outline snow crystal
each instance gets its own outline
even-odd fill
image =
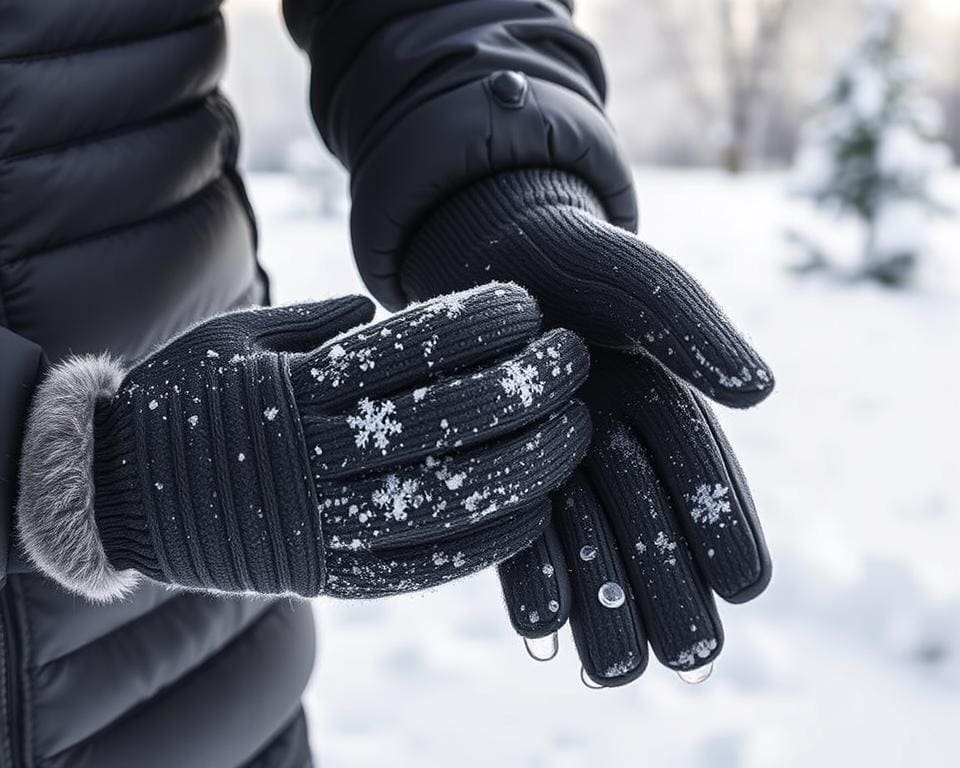
[[[192,415],[187,418],[188,424],[192,427],[196,427],[199,419],[198,415]]]
[[[610,666],[602,672],[602,676],[606,678],[614,678],[619,677],[631,671],[632,667],[626,662],[620,661]]]
[[[392,417],[396,409],[394,403],[388,400],[378,404],[367,398],[362,398],[358,404],[358,415],[348,416],[347,423],[355,431],[355,443],[358,448],[365,448],[372,437],[374,445],[385,453],[390,441],[390,435],[399,434],[402,430],[402,424]]]
[[[238,460],[239,462],[243,462],[245,459],[246,458],[244,452],[243,454],[242,452],[238,454]]]
[[[269,407],[264,410],[263,414],[265,418],[269,421],[274,421],[278,413],[278,407]]]
[[[726,498],[729,491],[729,487],[719,484],[715,484],[712,489],[708,484],[701,484],[696,489],[691,498],[693,506],[690,512],[692,519],[697,523],[715,524],[720,521],[721,516],[729,516],[731,509],[730,501]]]
[[[676,565],[676,558],[674,554],[677,547],[676,542],[671,540],[664,531],[659,531],[654,543],[660,555],[665,556],[664,564],[671,565]]]
[[[464,500],[464,507],[467,511],[472,512],[476,511],[477,507],[479,506],[480,502],[484,500],[485,496],[478,491],[474,491],[471,495]]]
[[[413,390],[413,396],[414,402],[421,402],[427,394],[428,387],[421,387]]]
[[[446,462],[435,472],[435,476],[438,480],[443,481],[449,490],[457,490],[462,487],[463,483],[467,477],[466,472],[459,472],[452,475]],[[431,456],[428,456],[425,462],[426,468],[432,468],[437,467],[440,463]]]
[[[554,574],[554,566],[548,563],[543,565],[541,570],[543,574],[548,577],[552,577]]]
[[[216,359],[214,358],[219,358],[219,354],[215,351],[211,349],[208,349],[206,353],[207,358]]]
[[[154,410],[158,407],[159,403],[155,398],[148,403],[148,407],[150,410]]]
[[[675,659],[673,659],[668,662],[670,666],[684,668],[692,666],[698,658],[703,659],[708,658],[713,651],[717,649],[717,639],[710,638],[698,641],[688,648],[680,652]]]
[[[675,550],[677,545],[676,542],[670,540],[664,531],[659,531],[654,541],[654,544],[657,548],[660,554],[666,554]]]
[[[544,384],[539,381],[539,371],[532,365],[523,366],[518,361],[509,361],[504,366],[506,374],[500,381],[501,386],[508,396],[517,396],[525,407],[532,405],[535,395],[541,395],[544,390]]]
[[[445,481],[447,488],[451,490],[456,490],[460,488],[466,478],[466,473],[461,472],[450,476]]]
[[[326,353],[326,360],[322,367],[315,367],[310,370],[311,376],[319,383],[326,383],[335,388],[340,386],[348,376],[351,364],[356,362],[358,370],[366,371],[375,367],[374,355],[378,350],[374,347],[366,347],[356,350],[347,351],[340,343],[333,343]]]
[[[407,519],[407,509],[411,507],[416,508],[424,502],[424,496],[419,493],[419,482],[415,479],[408,479],[401,481],[396,475],[392,474],[386,477],[384,486],[372,494],[372,501],[378,508],[388,508],[385,516],[400,521]]]

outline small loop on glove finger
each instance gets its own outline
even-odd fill
[[[690,685],[698,685],[707,681],[710,677],[712,673],[714,665],[713,661],[701,666],[688,670],[678,670],[677,674],[681,680]]]
[[[559,647],[558,632],[554,631],[545,637],[533,638],[535,637],[523,637],[522,639],[527,652],[530,657],[536,661],[541,662],[546,662],[551,660],[557,656]]]
[[[606,686],[601,685],[594,682],[582,665],[580,671],[580,679],[584,686],[592,690],[603,690]]]

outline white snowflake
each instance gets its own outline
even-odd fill
[[[536,367],[529,365],[524,366],[516,361],[508,361],[504,367],[506,375],[499,380],[504,391],[510,396],[518,396],[522,404],[527,407],[532,405],[535,395],[541,395],[544,390],[544,384],[539,381],[539,372]]]
[[[392,417],[396,410],[394,402],[389,400],[377,404],[368,398],[362,398],[358,404],[358,415],[347,416],[347,423],[355,431],[355,443],[358,448],[365,448],[371,439],[376,447],[384,451],[390,443],[390,436],[401,433],[402,429],[402,423]]]
[[[717,648],[717,643],[716,639],[711,638],[698,641],[688,648],[680,652],[675,659],[668,661],[671,667],[688,668],[693,665],[697,658],[703,659],[708,658],[712,652]]]
[[[392,474],[386,477],[384,486],[372,494],[372,501],[379,509],[387,508],[386,517],[401,521],[407,518],[407,509],[411,507],[415,509],[423,503],[424,497],[419,491],[419,482],[414,479],[401,480],[396,475]]]
[[[708,484],[703,484],[697,487],[691,498],[693,505],[690,513],[693,520],[698,523],[716,524],[724,516],[728,516],[731,511],[731,505],[727,497],[730,488],[720,484],[715,484],[712,489]]]

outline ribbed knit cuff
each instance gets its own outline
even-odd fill
[[[156,552],[155,537],[146,514],[138,463],[137,434],[133,420],[126,410],[112,408],[109,401],[102,401],[98,404],[94,425],[96,451],[93,462],[95,519],[107,557],[114,566],[121,569],[133,569],[155,580],[166,580]]]
[[[598,198],[586,182],[574,174],[559,169],[527,169],[502,173],[473,184],[448,201],[426,220],[411,243],[401,273],[402,286],[409,300],[421,301],[449,291],[464,288],[477,281],[469,277],[471,270],[464,262],[470,248],[497,247],[509,241],[521,243],[525,237],[524,223],[529,221],[541,241],[556,237],[559,247],[583,233],[566,231],[569,225],[577,228],[578,219],[564,213],[574,211],[606,221],[606,214]],[[536,268],[535,264],[518,264],[516,279],[523,284],[522,274],[525,269]],[[428,269],[421,268],[425,262],[430,264]]]

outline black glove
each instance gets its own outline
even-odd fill
[[[583,181],[562,171],[534,170],[501,174],[470,187],[429,216],[411,243],[401,277],[408,296],[417,299],[494,278],[516,280],[537,296],[549,324],[572,327],[591,345],[595,364],[585,391],[595,428],[593,447],[581,469],[554,499],[554,524],[538,542],[501,566],[501,580],[513,626],[526,638],[548,637],[570,618],[585,675],[598,686],[621,685],[639,676],[646,665],[648,639],[661,662],[681,672],[707,666],[721,650],[724,636],[710,589],[734,603],[759,595],[770,579],[770,562],[746,483],[719,427],[697,390],[721,403],[741,408],[766,398],[774,385],[771,372],[701,287],[676,264],[632,235],[605,222],[602,208]]]
[[[81,527],[92,517],[101,544],[78,560],[75,534],[53,537],[42,513],[43,484],[25,489],[20,501],[21,533],[35,561],[62,584],[93,597],[107,597],[127,586],[123,575],[133,571],[159,581],[203,589],[365,597],[425,588],[461,576],[513,554],[536,538],[549,518],[546,494],[564,480],[585,452],[590,424],[583,406],[568,399],[586,376],[588,357],[582,342],[568,330],[540,334],[540,313],[528,293],[513,285],[493,285],[412,308],[381,323],[346,331],[372,318],[372,303],[359,297],[271,309],[251,309],[221,316],[188,330],[126,373],[114,395],[97,400],[92,458],[93,512],[83,507],[65,516]],[[40,394],[32,416],[23,459],[42,466],[45,415]],[[51,374],[48,389],[69,378],[84,361],[75,359]],[[34,478],[56,472],[56,468],[39,466]]]

